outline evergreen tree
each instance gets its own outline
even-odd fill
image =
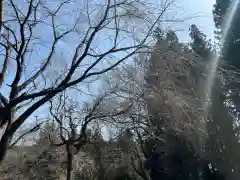
[[[191,41],[190,45],[192,49],[192,50],[204,59],[208,59],[211,52],[211,45],[209,41],[209,40],[206,39],[206,35],[202,32],[201,31],[194,23],[190,28],[190,36],[192,41]]]
[[[176,50],[180,49],[179,48],[179,40],[177,35],[175,31],[171,30],[170,30],[166,32],[166,40],[168,43],[171,49]]]
[[[240,62],[239,58],[240,52],[239,53],[240,45],[240,29],[239,25],[240,21],[239,11],[240,7],[240,4],[238,5],[236,13],[229,28],[224,26],[227,24],[228,19],[228,15],[232,9],[230,9],[231,7],[231,3],[235,2],[233,1],[235,0],[216,0],[216,4],[214,6],[213,12],[214,20],[216,28],[216,36],[217,36],[219,40],[222,36],[225,30],[228,30],[227,38],[226,38],[221,46],[222,46],[222,59],[227,62],[231,65],[238,69],[240,69]]]
[[[185,180],[202,179],[206,180],[211,179],[217,179],[216,172],[211,172],[208,167],[209,160],[205,160],[200,158],[198,146],[203,144],[198,142],[197,134],[191,133],[191,138],[182,135],[176,135],[176,132],[172,128],[172,124],[170,123],[174,117],[169,118],[163,107],[169,107],[165,100],[167,97],[163,95],[159,97],[159,94],[165,94],[158,91],[156,94],[152,93],[152,95],[155,99],[146,98],[147,107],[151,126],[155,126],[150,130],[157,136],[166,141],[165,143],[154,138],[150,138],[146,140],[145,148],[146,156],[145,168],[150,171],[151,180],[158,179],[164,179]],[[170,67],[175,70],[173,60],[177,59],[181,56],[181,63],[183,58],[194,59],[198,62],[203,62],[200,60],[211,60],[212,50],[211,46],[205,35],[200,31],[196,25],[192,25],[190,29],[190,35],[192,39],[191,48],[192,46],[192,51],[187,50],[180,53],[178,53],[169,46],[169,41],[171,46],[171,44],[178,41],[172,32],[165,33],[161,39],[157,39],[156,49],[149,60],[149,68],[146,74],[147,78],[147,92],[151,92],[150,90],[156,88],[162,89],[158,85],[159,81],[165,82],[164,75],[168,80],[170,76],[169,70],[165,75],[165,69],[161,68],[166,64]],[[212,110],[213,113],[214,123],[213,127],[208,129],[210,133],[214,131],[220,126],[224,127],[226,124],[230,130],[226,132],[228,138],[224,138],[224,134],[216,133],[216,137],[211,138],[206,142],[212,145],[218,138],[222,138],[222,142],[232,147],[236,144],[232,136],[231,121],[224,121],[229,114],[222,111],[219,117],[217,112]],[[198,79],[201,79],[201,74],[196,73],[197,69],[193,71],[193,68],[205,68],[202,66],[183,66],[184,73],[188,74],[189,73],[194,80],[193,84],[184,83],[183,87],[179,82],[178,79],[171,79],[174,84],[174,88],[182,87],[185,88],[198,86]],[[215,103],[214,101],[214,110],[216,110],[219,104],[221,108],[225,108],[222,101]],[[224,163],[231,168],[235,167],[235,163],[229,166],[228,160],[231,161],[234,159],[227,157]],[[210,160],[215,160],[216,149],[211,147],[212,156]],[[181,117],[177,116],[176,121],[180,121]],[[228,152],[233,152],[231,148],[226,152],[230,155]],[[175,74],[179,71],[171,71]],[[196,98],[196,94],[194,94],[192,98]],[[209,64],[204,62],[198,64]],[[194,57],[198,53],[198,58]],[[221,147],[219,143],[216,147]],[[220,154],[224,157],[225,153]],[[173,108],[172,104],[169,108]],[[191,115],[194,120],[195,117]],[[161,108],[157,108],[161,105]],[[213,161],[214,165],[216,161]],[[225,116],[221,118],[224,114]]]
[[[164,36],[164,31],[159,27],[158,27],[154,30],[153,34],[154,38],[156,38],[158,40],[162,40]]]
[[[234,120],[230,114],[228,110],[223,103],[225,98],[223,93],[221,89],[217,88],[218,86],[216,84],[212,91],[213,91],[211,99],[211,105],[209,115],[211,117],[206,123],[208,136],[206,142],[205,147],[205,151],[207,158],[213,162],[217,169],[224,173],[229,180],[234,180],[238,179],[240,170],[238,153],[240,148],[238,138],[235,133],[233,126]]]
[[[224,39],[223,44],[221,44],[222,49],[221,56],[221,60],[225,61],[226,62],[234,68],[239,71],[240,69],[240,50],[239,52],[240,46],[240,26],[239,28],[240,18],[239,13],[240,8],[240,4],[238,4],[237,10],[234,16],[230,25],[230,27],[226,27],[224,26],[228,23],[225,23],[230,20],[228,16],[228,15],[231,11],[233,7],[230,5],[236,1],[230,0],[216,0],[216,4],[214,6],[213,15],[216,28],[216,35],[218,39],[222,38],[224,31],[228,31],[226,39]],[[228,89],[234,90],[234,93],[230,93],[229,95],[230,95],[228,99],[230,99],[236,107],[234,107],[238,110],[240,109],[239,104],[240,100],[239,93],[236,93],[236,88],[238,92],[240,88],[240,84],[237,82],[232,83],[232,81],[229,85],[228,83]]]
[[[208,125],[212,130],[209,135],[209,147],[216,150],[211,150],[213,155],[218,162],[219,168],[222,168],[229,179],[239,179],[239,173],[240,168],[238,164],[239,160],[238,154],[239,148],[239,137],[236,136],[235,130],[233,126],[235,119],[229,115],[229,109],[226,109],[224,103],[227,100],[232,102],[236,107],[233,108],[239,109],[238,105],[240,101],[239,93],[228,93],[233,89],[239,91],[240,87],[238,82],[230,83],[227,84],[228,97],[225,96],[223,92],[214,91],[213,96],[212,105],[213,103],[212,113],[213,121],[208,123]],[[215,34],[218,41],[222,40],[220,46],[221,49],[220,60],[225,62],[230,65],[237,70],[240,70],[239,52],[240,46],[240,30],[239,26],[240,20],[239,11],[240,5],[239,5],[230,25],[230,27],[226,27],[227,23],[230,19],[227,19],[233,7],[231,4],[237,1],[233,0],[216,0],[213,10],[214,21],[216,29]],[[222,39],[225,32],[226,35],[226,30],[228,31],[226,39]]]
[[[176,31],[170,30],[166,33],[166,40],[171,42],[171,44],[178,44],[179,42],[179,40],[177,34],[174,32]]]

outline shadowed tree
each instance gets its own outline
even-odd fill
[[[240,53],[239,51],[240,45],[240,29],[238,25],[237,25],[240,21],[240,16],[238,15],[240,11],[240,5],[238,1],[230,0],[217,0],[214,6],[213,13],[214,21],[216,29],[216,33],[217,39],[223,43],[219,45],[221,49],[220,61],[222,61],[228,64],[229,64],[228,69],[233,69],[238,71],[237,77],[238,76],[239,78],[240,61],[239,57]],[[237,109],[233,111],[232,112],[236,117],[239,112],[240,107],[239,106],[240,102],[239,91],[240,86],[238,81],[233,81],[227,85],[227,89],[226,89],[228,96],[227,98],[231,104],[234,108],[230,109]],[[228,21],[230,21],[230,15],[234,9],[235,8],[236,8],[236,11],[232,18],[233,18],[231,24],[229,24],[229,27],[226,27]],[[226,39],[222,40],[223,36],[228,30]],[[236,6],[237,5],[238,7],[232,7],[235,5]]]
[[[191,41],[190,45],[192,49],[195,53],[203,58],[203,60],[210,61],[211,56],[210,56],[212,52],[211,51],[211,46],[210,42],[206,39],[206,35],[202,32],[200,30],[194,23],[190,28],[189,31],[190,31],[190,35],[192,42]]]

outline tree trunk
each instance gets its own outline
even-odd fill
[[[7,153],[7,151],[12,140],[12,139],[14,132],[12,132],[8,130],[13,119],[15,113],[14,112],[11,108],[10,110],[7,110],[6,115],[7,113],[6,120],[7,118],[6,122],[7,122],[6,128],[4,132],[1,136],[2,136],[0,140],[0,164],[2,163]],[[4,129],[4,125],[2,128]]]
[[[9,143],[11,138],[7,136],[9,135],[5,134],[4,134],[1,139],[0,144],[0,165],[2,163],[6,155]]]
[[[2,30],[3,16],[3,0],[0,0],[0,34]]]
[[[67,154],[67,175],[66,180],[71,180],[72,178],[73,163],[73,156],[74,156],[72,152],[71,147],[68,143],[66,146]]]

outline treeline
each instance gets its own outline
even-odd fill
[[[236,163],[238,157],[234,157],[230,150],[233,146],[226,143],[238,143],[235,134],[233,139],[227,139],[234,130],[225,128],[232,121],[226,121],[225,117],[231,118],[227,108],[224,104],[225,99],[219,99],[220,96],[214,97],[218,93],[224,95],[225,91],[222,87],[223,81],[228,79],[222,67],[217,70],[217,83],[213,89],[212,104],[209,104],[207,113],[201,108],[205,105],[203,88],[200,84],[207,81],[208,67],[216,54],[213,47],[196,25],[191,25],[190,30],[191,43],[187,44],[180,43],[174,31],[164,32],[157,27],[154,35],[156,42],[149,56],[136,56],[133,65],[127,65],[110,73],[111,83],[107,80],[103,83],[105,92],[84,107],[64,94],[60,95],[57,101],[52,102],[49,111],[51,120],[43,126],[32,145],[26,146],[14,146],[2,166],[1,177],[8,179],[62,179],[97,179],[101,180],[112,179],[120,180],[127,179],[136,179],[197,180],[214,180],[234,179],[232,175],[232,168],[238,168],[238,164],[233,164],[233,159]],[[115,127],[109,128],[118,132],[108,135],[107,139],[102,137],[108,132],[101,131],[101,126],[106,123]],[[204,124],[200,121],[205,118]],[[220,112],[219,107],[223,108]]]

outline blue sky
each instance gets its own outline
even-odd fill
[[[177,11],[179,15],[176,17],[178,18],[189,17],[197,15],[201,15],[201,17],[196,18],[192,19],[182,22],[178,23],[170,24],[170,27],[174,30],[182,30],[178,32],[179,37],[182,41],[187,42],[189,41],[188,30],[190,24],[197,24],[202,31],[208,35],[208,39],[213,37],[213,33],[214,27],[212,15],[212,10],[215,0],[203,0],[199,1],[193,0],[176,0],[176,4],[171,11],[170,13],[169,11],[169,16],[175,15]],[[47,40],[51,34],[47,34],[46,33],[45,38]],[[68,54],[69,54],[70,47],[67,51],[65,48],[65,52],[68,51],[67,55]],[[159,2],[163,0],[152,0]],[[11,79],[10,76],[8,76],[9,81]],[[34,66],[34,63],[38,65],[35,61],[33,64]],[[11,72],[9,70],[9,75],[10,75]],[[38,110],[38,115],[40,114]],[[43,29],[41,29],[42,33]],[[2,93],[3,89],[1,89]],[[71,43],[74,44],[74,42]],[[39,52],[42,53],[44,52]]]
[[[178,6],[180,7],[176,7],[177,12],[179,8],[181,12],[183,10],[185,15],[182,16],[190,16],[200,15],[200,17],[191,19],[184,22],[179,23],[175,25],[177,30],[179,29],[183,31],[178,32],[180,39],[184,41],[188,41],[189,40],[188,33],[188,29],[190,24],[197,24],[202,31],[209,37],[207,38],[213,38],[214,24],[213,22],[212,11],[215,0],[202,0],[198,1],[194,0],[176,0]]]

